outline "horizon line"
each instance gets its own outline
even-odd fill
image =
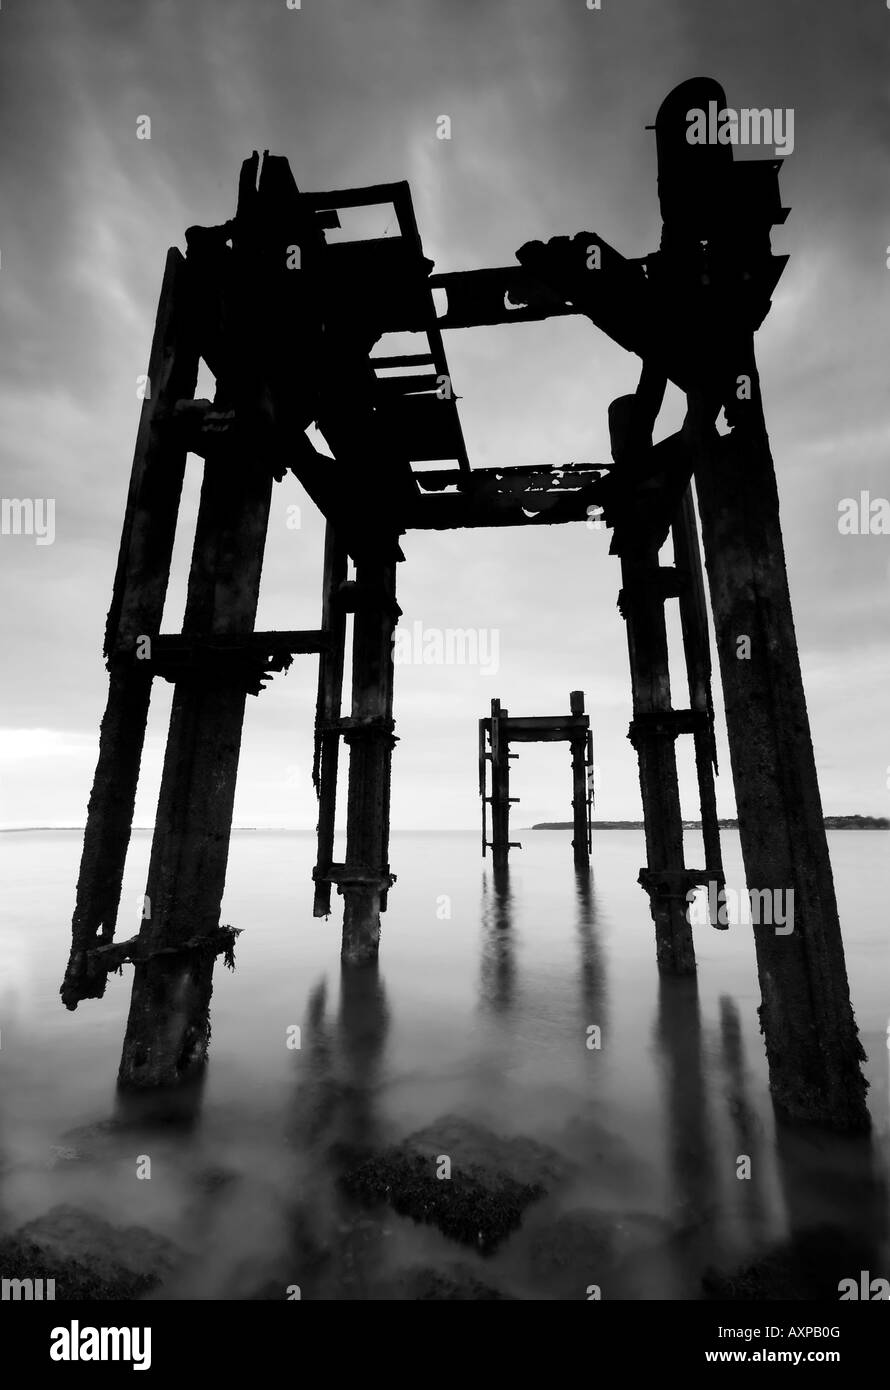
[[[0,825],[0,834],[13,833],[43,833],[55,831],[72,831],[85,832],[86,824],[21,824],[17,825]],[[291,833],[313,835],[317,834],[316,827],[273,825],[233,825],[230,833]],[[391,827],[392,834],[428,833],[478,833],[478,826],[415,826],[409,827]],[[644,830],[644,821],[620,816],[592,822],[592,829],[626,828]],[[869,813],[824,813],[823,820],[883,820],[887,818]],[[517,832],[544,830],[572,829],[572,822],[537,822],[536,824],[516,827]],[[131,826],[131,832],[154,832],[155,824],[140,824]],[[701,829],[701,822],[683,819],[683,829]],[[736,826],[721,825],[721,829],[738,829],[737,816],[720,817],[720,821],[735,820]]]

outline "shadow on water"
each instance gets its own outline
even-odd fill
[[[719,1019],[723,1076],[723,1093],[731,1132],[736,1164],[747,1158],[751,1177],[738,1180],[736,1197],[741,1206],[741,1216],[745,1235],[750,1243],[758,1244],[767,1236],[769,1227],[768,1204],[764,1190],[764,1177],[767,1171],[767,1156],[765,1152],[763,1125],[749,1097],[741,1019],[735,1000],[723,994],[719,1001]]]
[[[480,914],[482,926],[479,1003],[497,1012],[506,1012],[515,1004],[516,982],[516,918],[517,900],[511,886],[509,868],[502,867],[483,874],[481,881]],[[576,868],[575,873],[575,898],[576,932],[579,956],[578,971],[584,1015],[602,1024],[605,1020],[606,991],[604,954],[597,930],[597,906],[593,876],[589,868]]]
[[[311,1148],[338,1146],[363,1149],[373,1146],[379,1140],[379,1128],[375,1115],[375,1096],[380,1083],[385,1045],[390,1020],[385,991],[376,961],[359,966],[341,966],[339,1010],[335,1022],[328,1019],[327,981],[323,978],[311,992],[307,1006],[308,1046],[304,1049],[290,1131],[295,1142]]]
[[[494,868],[490,877],[486,872],[482,875],[481,906],[482,937],[480,960],[480,1004],[498,1013],[508,1012],[514,1001],[516,974],[515,958],[514,901],[510,885],[509,868]]]
[[[303,1297],[364,1300],[377,1296],[381,1269],[387,1256],[382,1220],[361,1218],[342,1194],[337,1183],[346,1168],[381,1146],[383,1135],[377,1109],[390,1016],[378,962],[341,966],[339,1004],[335,1017],[329,1008],[327,982],[323,977],[310,993],[306,1013],[305,1039],[286,1137],[295,1151],[299,1176],[294,1188],[300,1195],[289,1212],[290,1268],[299,1270]],[[280,1284],[270,1280],[271,1298]]]
[[[381,1220],[366,1220],[349,1208],[337,1184],[345,1165],[381,1142],[376,1108],[390,1015],[377,963],[341,968],[336,1013],[332,1008],[325,975],[309,991],[299,1037],[288,1049],[293,1068],[292,1099],[281,1128],[252,1135],[252,1143],[231,1153],[232,1165],[221,1173],[190,1213],[194,1248],[201,1251],[168,1296],[280,1301],[294,1298],[365,1299],[374,1297],[378,1273],[387,1255]]]
[[[763,1121],[750,1101],[741,1021],[736,1002],[726,994],[719,999],[719,1048],[708,1036],[703,1023],[697,975],[675,976],[660,972],[655,1038],[664,1083],[669,1184],[683,1235],[675,1244],[676,1273],[691,1297],[698,1298],[724,1276],[713,1270],[736,1269],[757,1256],[777,1231],[778,1213],[771,1209],[769,1195],[772,1164]],[[736,1296],[726,1283],[727,1296]]]
[[[390,1020],[384,987],[376,963],[369,967],[357,969],[342,968],[337,1033],[344,1074],[345,1100],[341,1137],[345,1143],[363,1148],[373,1145],[379,1139],[379,1127],[375,1106],[382,1075],[385,1046]]]
[[[697,978],[660,976],[656,1039],[665,1087],[670,1186],[684,1220],[685,1235],[674,1250],[683,1283],[694,1298],[698,1287],[709,1298],[756,1300],[837,1299],[839,1282],[846,1277],[860,1281],[861,1271],[887,1276],[887,1186],[876,1150],[869,1139],[843,1137],[820,1129],[792,1126],[774,1114],[774,1147],[769,1141],[768,1128],[751,1099],[740,1015],[735,1001],[725,994],[719,999],[719,1050],[710,1047],[702,1025]],[[771,1200],[770,1185],[778,1177],[779,1195]],[[711,1055],[719,1056],[719,1070],[708,1062]]]
[[[734,1242],[714,1242],[720,1271],[708,1267],[702,1283],[707,1297],[722,1299],[767,1300],[838,1300],[841,1280],[851,1278],[859,1285],[863,1271],[886,1278],[888,1267],[888,1189],[880,1155],[871,1138],[842,1136],[820,1128],[792,1125],[776,1110],[772,1114],[774,1145],[768,1144],[765,1127],[749,1094],[741,1021],[735,1001],[724,994],[719,1001],[722,1084],[731,1139],[730,1163],[722,1167],[733,1197],[721,1207],[742,1218],[744,1258],[730,1257]],[[707,1113],[684,1101],[674,1120],[707,1123]],[[765,1178],[773,1170],[778,1180],[780,1212],[772,1211]],[[751,1179],[733,1182],[733,1167],[748,1159]],[[688,1192],[693,1151],[700,1141],[697,1136],[682,1165]],[[684,1028],[691,1039],[697,1029],[690,1019]]]
[[[668,1173],[675,1203],[675,1215],[680,1218],[688,1237],[675,1253],[683,1272],[694,1286],[704,1250],[713,1245],[719,1202],[716,1160],[713,1145],[714,1134],[703,1059],[701,1015],[697,976],[675,976],[659,973],[658,1008],[654,1037],[663,1080],[667,1114]]]
[[[578,867],[575,872],[577,927],[577,936],[579,948],[579,976],[582,1001],[586,1015],[592,1020],[598,1021],[602,1027],[608,1022],[606,1010],[607,994],[605,975],[605,958],[597,928],[597,903],[592,869]]]
[[[729,1271],[708,1270],[703,1284],[710,1298],[758,1301],[793,1300],[837,1301],[841,1297],[843,1280],[851,1280],[855,1298],[869,1297],[868,1286],[873,1278],[885,1279],[889,1274],[887,1234],[887,1183],[871,1138],[841,1136],[822,1129],[792,1126],[777,1111],[774,1117],[776,1162],[787,1227],[784,1236],[765,1244]]]
[[[122,1129],[177,1129],[185,1133],[197,1134],[201,1126],[207,1071],[206,1065],[175,1087],[169,1088],[137,1090],[117,1083],[112,1114],[112,1124]]]
[[[704,1029],[697,978],[660,976],[654,1036],[665,1097],[670,1229],[663,1246],[646,1257],[648,1296],[717,1297],[740,1299],[836,1298],[840,1279],[886,1274],[887,1190],[870,1143],[775,1123],[775,1156],[769,1141],[769,1126],[752,1101],[739,1009],[732,997],[720,996],[717,1032],[711,1039]],[[303,1183],[303,1203],[294,1217],[295,1255],[311,1297],[379,1299],[393,1284],[395,1247],[416,1257],[418,1247],[386,1211],[360,1215],[338,1194],[336,1177],[355,1156],[381,1147],[385,1138],[377,1108],[390,1015],[377,967],[343,970],[338,1014],[331,1020],[323,981],[312,992],[307,1013],[309,1029],[290,1137],[315,1151],[315,1184]],[[513,900],[506,874],[493,883],[483,882],[482,1001],[497,1011],[514,1007]],[[590,877],[579,873],[575,890],[583,1006],[589,1016],[600,1017],[606,1000],[602,955],[596,929],[596,904]],[[576,1239],[580,1224],[574,1217],[566,1222],[566,1240]],[[431,1265],[447,1267],[448,1255],[426,1252]],[[777,1173],[787,1224],[786,1236],[774,1184]],[[750,1177],[739,1171],[746,1159]]]
[[[872,1277],[890,1278],[888,1243],[888,1186],[880,1155],[871,1137],[841,1136],[818,1129],[793,1127],[777,1113],[775,1120],[777,1165],[789,1228],[788,1241],[770,1251],[766,1259],[747,1275],[746,1297],[817,1299],[839,1299],[841,1280],[852,1279],[858,1289]]]

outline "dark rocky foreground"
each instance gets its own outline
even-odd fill
[[[205,1165],[196,1171],[180,1170],[188,1219],[175,1243],[139,1225],[115,1225],[69,1200],[0,1237],[0,1277],[54,1279],[56,1299],[110,1300],[207,1297],[240,1299],[282,1300],[299,1284],[299,1297],[308,1299],[473,1301],[536,1298],[584,1298],[589,1283],[599,1283],[616,1298],[638,1263],[654,1246],[674,1240],[685,1217],[673,1224],[652,1215],[582,1208],[571,1203],[581,1168],[547,1145],[522,1136],[502,1137],[483,1125],[451,1115],[387,1148],[360,1150],[337,1141],[321,1143],[317,1191],[296,1180],[278,1250],[233,1257],[229,1277],[215,1284],[206,1257],[206,1236],[230,1220],[250,1183],[245,1174]],[[100,1184],[105,1165],[117,1163],[117,1122],[102,1122],[64,1134],[42,1166],[59,1174],[59,1184],[91,1170]],[[619,1142],[598,1126],[566,1136],[585,1157],[584,1167],[619,1207],[631,1160]],[[451,1177],[438,1178],[443,1155],[451,1160]]]
[[[55,1298],[99,1301],[205,1297],[242,1300],[476,1301],[680,1298],[755,1301],[836,1299],[839,1274],[883,1270],[876,1252],[863,1247],[863,1239],[836,1223],[805,1229],[785,1241],[756,1249],[744,1260],[727,1255],[725,1268],[716,1269],[714,1211],[681,1204],[667,1214],[631,1209],[629,1174],[633,1161],[617,1138],[591,1121],[573,1122],[562,1137],[567,1151],[584,1157],[576,1163],[547,1145],[523,1136],[503,1137],[482,1124],[451,1115],[386,1147],[358,1149],[339,1142],[323,1143],[316,1189],[305,1172],[282,1212],[282,1241],[274,1251],[263,1243],[242,1258],[234,1253],[226,1279],[214,1281],[208,1234],[232,1228],[245,1192],[255,1202],[248,1174],[211,1165],[182,1171],[188,1218],[173,1241],[140,1225],[111,1223],[68,1201],[0,1237],[0,1278],[55,1280]],[[43,1167],[71,1174],[90,1166],[100,1180],[116,1125],[100,1124],[65,1135]],[[451,1176],[439,1176],[448,1157]],[[684,1271],[679,1286],[671,1272]]]
[[[0,1240],[0,1274],[4,1278],[54,1279],[56,1300],[129,1300],[141,1298],[160,1286],[181,1262],[181,1254],[173,1243],[141,1226],[118,1227],[73,1206],[59,1205]]]

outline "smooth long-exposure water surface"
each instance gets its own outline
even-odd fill
[[[122,1226],[141,1226],[173,1241],[184,1257],[157,1292],[164,1297],[281,1297],[298,1284],[303,1298],[417,1297],[418,1280],[452,1277],[520,1298],[585,1298],[594,1283],[606,1298],[699,1298],[708,1266],[731,1272],[793,1234],[855,1221],[862,1164],[886,1165],[888,1122],[887,834],[830,832],[854,1006],[866,1050],[875,1138],[870,1149],[815,1133],[776,1132],[757,1017],[759,997],[751,927],[697,928],[698,981],[659,979],[647,899],[634,880],[644,857],[641,833],[598,831],[590,876],[573,870],[568,832],[522,832],[506,886],[496,891],[476,833],[396,833],[390,858],[398,877],[383,924],[379,967],[340,974],[340,898],[327,922],[311,917],[314,837],[294,832],[239,832],[233,838],[223,921],[241,928],[234,973],[216,964],[209,1066],[186,1119],[131,1118],[118,1099],[115,1085],[129,995],[130,967],[110,979],[106,997],[68,1013],[59,1000],[81,844],[79,831],[0,835],[5,902],[0,929],[0,1219],[7,1230],[65,1203]],[[440,1127],[443,1154],[458,1146],[462,1128],[537,1141],[558,1156],[559,1175],[512,1236],[488,1256],[389,1209],[358,1209],[338,1190],[336,1155],[346,1146],[383,1148],[418,1130]],[[134,832],[118,936],[135,932],[151,836]],[[743,886],[738,836],[724,833],[728,883]],[[140,1155],[151,1157],[151,1180],[137,1177]],[[738,1178],[740,1154],[750,1157],[751,1179]],[[300,1048],[287,1046],[291,1026],[300,1028]],[[703,857],[692,834],[686,862]]]

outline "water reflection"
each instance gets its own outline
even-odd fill
[[[712,1147],[713,1129],[702,1054],[702,1029],[697,976],[672,976],[658,972],[658,1011],[655,1029],[655,1041],[664,1080],[667,1105],[667,1139],[671,1185],[687,1215],[695,1220],[709,1220],[716,1208],[718,1190],[714,1152]]]
[[[339,1007],[334,1021],[329,1016],[326,976],[313,988],[308,999],[298,1080],[293,1100],[289,1134],[298,1151],[301,1174],[299,1184],[301,1199],[290,1216],[291,1266],[299,1270],[303,1297],[346,1300],[378,1298],[382,1272],[387,1259],[386,1230],[379,1216],[358,1217],[338,1188],[339,1175],[371,1151],[386,1146],[377,1104],[383,1078],[390,1014],[377,961],[356,965],[341,965]]]
[[[338,1039],[344,1079],[344,1110],[342,1136],[345,1142],[361,1147],[373,1146],[379,1135],[376,1100],[381,1082],[385,1045],[390,1019],[385,993],[376,962],[361,968],[343,968],[341,974],[340,1006],[338,1020]]]
[[[114,1099],[112,1118],[114,1125],[123,1128],[176,1128],[196,1134],[201,1124],[208,1068],[204,1065],[191,1073],[176,1085],[154,1089],[137,1090],[117,1082]]]
[[[593,876],[590,868],[577,867],[575,877],[576,899],[576,930],[579,947],[579,974],[584,1015],[600,1023],[601,1028],[607,1023],[606,1003],[605,962],[601,939],[597,927],[597,905]]]
[[[497,1013],[506,1013],[515,1005],[517,985],[516,958],[516,920],[519,901],[511,885],[509,869],[505,867],[482,873],[480,913],[482,927],[479,1000],[481,1006]],[[605,957],[597,925],[597,903],[591,869],[578,867],[575,871],[575,929],[578,948],[578,968],[583,1016],[603,1025],[606,1021]]]
[[[482,877],[481,911],[482,933],[480,964],[480,1004],[498,1013],[507,1012],[513,1003],[516,977],[514,932],[513,925],[514,902],[510,887],[509,868],[494,869],[491,877],[485,872]]]
[[[790,1238],[782,1253],[789,1281],[800,1289],[799,1297],[837,1298],[840,1280],[851,1277],[859,1283],[861,1271],[885,1278],[890,1277],[890,1252],[888,1248],[888,1187],[879,1152],[870,1136],[843,1137],[818,1129],[792,1127],[777,1111],[775,1119],[778,1172],[786,1209]]]
[[[724,1093],[736,1159],[743,1155],[750,1160],[750,1178],[737,1181],[737,1199],[741,1202],[746,1235],[752,1243],[759,1242],[766,1234],[769,1223],[765,1190],[765,1178],[768,1170],[763,1124],[749,1098],[744,1055],[743,1033],[739,1011],[734,999],[727,995],[721,995],[719,1002],[721,1057],[724,1074]]]
[[[375,1111],[376,1096],[381,1083],[390,1015],[378,962],[354,966],[341,965],[339,1009],[334,1024],[328,1018],[327,977],[323,977],[310,993],[307,1005],[299,1079],[293,1114],[292,1133],[310,1148],[320,1143],[358,1149],[373,1147],[379,1140],[379,1125]]]

